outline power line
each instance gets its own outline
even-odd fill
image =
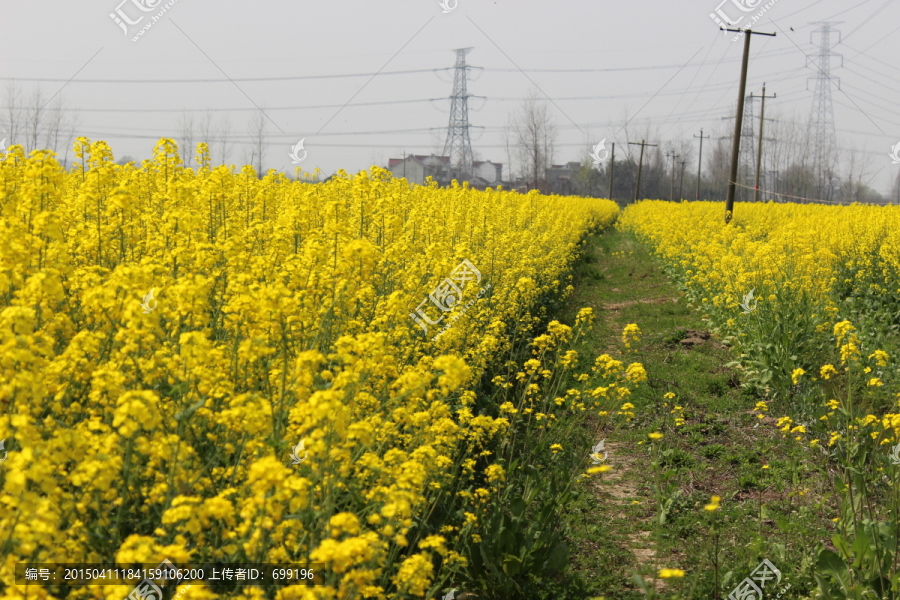
[[[376,72],[317,75],[300,75],[268,77],[184,79],[135,79],[131,80],[111,79],[74,79],[23,77],[0,77],[0,81],[44,82],[51,83],[141,84],[180,84],[285,81],[364,77],[370,77],[376,75],[397,75],[430,73],[453,70],[452,67]],[[699,62],[692,65],[657,65],[629,67],[574,69],[522,69],[521,71],[537,73],[571,73],[624,72],[674,69],[672,68],[702,67],[712,63]],[[790,50],[777,50],[769,54],[759,54],[758,58],[785,56],[790,54]],[[517,69],[483,67],[471,67],[492,72],[521,72]],[[724,62],[735,62],[740,59],[725,59]]]
[[[130,108],[109,107],[95,108],[68,108],[62,107],[62,111],[69,112],[130,113],[172,113],[195,112],[255,112],[259,109],[252,107],[187,109],[183,107],[175,108],[144,108],[140,107]],[[651,96],[652,92],[605,95],[594,96],[556,97],[554,101],[582,101],[627,99]],[[419,103],[427,103],[447,100],[448,97],[379,101],[347,104],[351,107]],[[312,105],[267,107],[265,111],[306,110],[341,107],[341,104],[327,104],[325,105]],[[487,97],[470,95],[470,97],[484,98],[491,102],[521,102],[525,97]],[[657,96],[673,96],[690,92],[690,88],[660,92]],[[709,86],[708,92],[714,92],[720,89],[731,89],[733,83],[723,83]],[[775,72],[769,76],[795,72],[804,67]],[[11,107],[15,110],[26,111],[30,110],[27,106]],[[9,107],[0,105],[0,110],[8,110]],[[705,91],[701,88],[697,95]]]
[[[675,103],[666,120],[668,120],[684,99],[687,93],[691,89],[696,78],[700,74],[700,70],[698,68],[684,92],[679,99],[677,103]],[[722,62],[720,57],[720,60],[717,64],[713,72],[707,80],[703,87],[697,94],[699,96],[717,69]],[[708,57],[714,45],[710,43],[710,47],[701,63],[705,61]],[[672,126],[663,133],[664,135],[670,130]],[[718,37],[718,33],[716,33],[714,37]]]
[[[287,81],[313,79],[347,78],[358,77],[371,77],[375,75],[396,75],[434,72],[448,70],[450,68],[435,68],[431,69],[404,70],[400,71],[383,71],[379,73],[364,73],[317,75],[309,75],[274,77],[240,78],[227,79],[223,78],[209,79],[152,79],[130,80],[108,79],[76,79],[69,81],[64,79],[17,77],[0,77],[0,81],[26,81],[49,82],[88,83],[113,84],[148,84],[173,83],[177,84],[208,83],[256,82],[267,81]]]
[[[833,18],[862,6],[873,0],[862,0],[861,2],[849,8],[843,10],[828,17],[822,20],[829,21],[833,19]],[[816,0],[812,5],[789,14],[772,20],[775,21],[784,21],[786,18],[804,11],[820,3],[820,0]],[[797,27],[799,29],[811,25],[811,23],[806,25]]]
[[[696,102],[702,92],[706,89],[707,85],[723,62],[729,48],[726,46],[721,57],[705,82],[703,86],[697,93],[691,103],[692,106]],[[730,89],[732,84],[725,84],[726,94],[728,89]],[[664,135],[668,133],[674,125],[668,128],[663,134]],[[712,49],[712,44],[710,47],[710,52]],[[720,34],[716,33],[716,37]]]
[[[843,37],[848,37],[852,35],[870,21],[888,6],[890,5],[893,0],[886,0],[882,6],[875,10],[875,12],[867,18],[849,33]]]

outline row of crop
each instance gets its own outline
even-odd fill
[[[317,184],[296,182],[272,171],[260,179],[251,169],[211,168],[205,146],[198,147],[198,169],[183,168],[173,141],[162,140],[144,164],[117,165],[107,144],[78,139],[75,166],[66,173],[48,151],[25,155],[15,146],[0,163],[0,429],[9,456],[0,469],[0,531],[9,532],[0,542],[0,581],[11,581],[15,561],[157,563],[252,562],[324,564],[327,581],[316,597],[423,597],[452,579],[472,579],[472,556],[481,556],[479,515],[491,515],[486,499],[515,467],[491,456],[517,427],[498,396],[477,398],[487,367],[517,358],[546,319],[545,300],[565,294],[566,274],[586,231],[612,224],[619,211],[611,201],[409,185],[378,169]],[[573,365],[561,347],[570,334],[561,325],[551,342],[533,347],[544,368],[518,378],[514,368],[506,398],[527,383],[524,399],[551,393]],[[585,389],[597,379],[626,388],[641,378],[619,366],[582,378]],[[68,598],[103,597],[96,588],[71,589]],[[585,410],[570,394],[554,410]],[[192,586],[183,598],[206,597],[203,586]]]
[[[836,529],[829,548],[822,543],[801,561],[807,577],[818,585],[820,598],[898,598],[900,587],[900,418],[897,412],[897,360],[900,323],[900,209],[893,206],[828,206],[766,203],[743,205],[730,225],[722,226],[720,204],[705,202],[673,204],[660,201],[643,201],[626,209],[618,224],[651,245],[690,300],[736,353],[733,365],[743,369],[743,381],[758,400],[754,408],[759,417],[778,417],[774,426],[797,443],[795,459],[819,464],[834,480],[833,494],[822,499],[833,512]]]

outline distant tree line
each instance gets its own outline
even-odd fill
[[[837,203],[864,202],[900,202],[900,172],[894,182],[891,197],[886,198],[868,185],[877,173],[872,159],[854,146],[833,148],[817,162],[814,158],[813,132],[800,118],[778,115],[766,119],[760,175],[760,201],[779,200],[801,202],[808,199]],[[724,125],[718,127],[704,143],[698,195],[698,139],[661,140],[660,130],[646,127],[640,132],[628,127],[626,118],[616,147],[611,199],[626,202],[634,199],[638,170],[639,148],[626,143],[643,139],[658,146],[644,148],[640,198],[688,200],[725,200],[729,178],[733,132]],[[505,138],[511,180],[515,185],[548,193],[559,193],[594,197],[610,197],[610,159],[595,165],[587,147],[579,161],[581,167],[569,177],[555,179],[547,176],[553,167],[557,131],[546,102],[533,92],[509,118]],[[737,201],[752,201],[754,197],[758,135],[743,135],[738,175]],[[606,150],[610,150],[612,140],[607,136]]]

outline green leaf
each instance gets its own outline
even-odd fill
[[[513,577],[521,571],[522,563],[521,559],[517,556],[511,555],[506,555],[503,560],[503,570],[508,576]]]
[[[818,570],[823,571],[831,576],[832,579],[836,581],[844,592],[849,591],[849,581],[848,568],[843,559],[834,552],[828,549],[822,549],[817,560],[817,566]]]
[[[832,541],[835,547],[846,557],[850,557],[850,548],[846,540],[839,534],[835,534],[832,538]]]
[[[650,587],[647,583],[642,576],[635,572],[632,576],[633,581],[640,587],[645,594],[650,594]]]
[[[870,549],[872,542],[871,538],[862,526],[857,528],[856,537],[853,542],[851,548],[855,556],[855,560],[853,564],[854,568],[858,569],[862,566],[866,556],[870,553]]]
[[[205,399],[199,400],[188,408],[186,410],[176,413],[175,418],[178,421],[186,420],[192,416],[198,409],[204,405]]]
[[[781,515],[776,515],[775,518],[776,523],[779,529],[786,531],[788,530],[789,521],[785,516]]]
[[[525,511],[526,505],[524,498],[516,498],[510,501],[510,511],[513,515],[517,517],[521,517]]]
[[[567,544],[561,541],[562,542],[557,543],[550,552],[550,556],[545,565],[545,570],[548,574],[553,575],[560,573],[563,571],[568,563],[570,555],[570,550]]]

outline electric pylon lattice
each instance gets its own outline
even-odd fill
[[[469,131],[467,80],[467,67],[465,57],[473,48],[456,49],[456,58],[449,124],[447,136],[442,155],[449,157],[453,176],[461,179],[472,173],[474,160]]]
[[[830,57],[843,57],[830,51],[833,45],[831,39],[832,33],[841,34],[831,27],[840,22],[815,22],[821,27],[811,34],[820,34],[819,52],[814,59],[817,75],[808,79],[815,80],[815,88],[809,124],[812,141],[811,155],[812,155],[816,186],[818,195],[824,193],[829,199],[833,191],[832,188],[837,160],[836,151],[837,150],[832,98],[832,81],[840,90],[840,80],[830,75]],[[808,57],[807,64],[814,58]]]

